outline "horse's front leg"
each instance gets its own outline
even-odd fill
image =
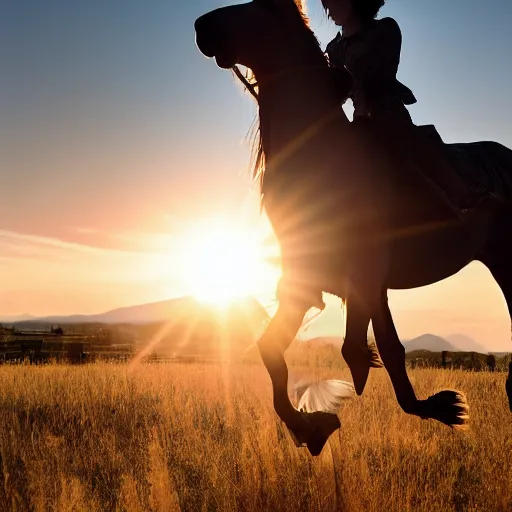
[[[425,400],[418,400],[406,371],[405,356],[405,350],[399,339],[387,301],[387,293],[383,292],[372,304],[372,321],[375,337],[382,360],[391,380],[398,402],[405,412],[425,418],[435,419],[452,427],[464,428],[468,421],[468,407],[466,399],[460,392],[449,390],[439,392]]]
[[[258,343],[260,354],[272,381],[274,407],[277,414],[286,425],[298,447],[305,444],[313,455],[318,455],[330,435],[341,426],[338,417],[334,414],[320,412],[306,413],[297,411],[290,401],[288,393],[288,369],[284,357],[284,353],[288,348],[295,337],[302,323],[307,308],[294,303],[281,300],[278,309]]]
[[[283,355],[294,339],[302,323],[306,310],[300,307],[291,307],[281,303],[278,309],[258,343],[260,354],[270,376],[272,382],[274,406],[276,412],[283,421],[289,426],[303,423],[302,417],[292,404],[288,394],[288,369]]]

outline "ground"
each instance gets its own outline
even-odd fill
[[[0,510],[67,511],[231,511],[298,510],[405,511],[512,510],[512,418],[504,393],[505,373],[476,373],[442,370],[410,370],[410,374],[421,398],[446,387],[466,391],[470,403],[471,425],[469,432],[457,433],[438,423],[407,416],[398,407],[384,370],[373,370],[364,396],[346,404],[340,415],[342,427],[317,459],[310,456],[305,449],[297,449],[273,413],[269,379],[261,364],[143,364],[132,368],[126,365],[100,363],[82,366],[0,366]],[[311,367],[293,368],[292,373],[319,378],[348,378],[348,371]]]

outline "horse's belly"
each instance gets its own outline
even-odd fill
[[[441,229],[432,226],[431,230],[415,236],[411,235],[396,239],[393,246],[390,271],[388,275],[387,285],[388,289],[410,289],[430,285],[454,275],[479,256],[486,242],[488,234],[487,223],[478,222],[474,223],[467,222],[450,228],[445,227]]]

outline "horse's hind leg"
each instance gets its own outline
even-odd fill
[[[453,427],[464,427],[468,419],[468,408],[465,397],[460,392],[448,390],[442,391],[430,397],[426,400],[418,400],[406,371],[405,358],[405,350],[398,337],[387,301],[387,294],[383,293],[379,299],[372,302],[372,320],[375,336],[379,351],[385,367],[388,372],[399,403],[405,412],[425,418],[432,418]]]
[[[487,253],[481,260],[488,268],[500,287],[505,298],[510,316],[512,317],[512,273],[510,267],[512,263],[512,246],[507,238],[502,245],[502,247],[497,247]],[[508,398],[510,409],[512,413],[512,361],[509,365],[508,377],[506,383],[506,391]]]
[[[337,415],[323,412],[306,413],[297,411],[290,401],[288,393],[288,369],[284,357],[284,353],[292,342],[301,326],[307,308],[287,299],[282,299],[275,315],[258,343],[260,354],[270,376],[272,382],[274,406],[276,412],[288,428],[297,446],[306,444],[311,454],[318,455],[331,434],[341,426]]]

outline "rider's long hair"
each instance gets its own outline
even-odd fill
[[[352,4],[355,11],[359,19],[364,22],[370,21],[374,19],[377,15],[384,4],[386,0],[352,0]]]

